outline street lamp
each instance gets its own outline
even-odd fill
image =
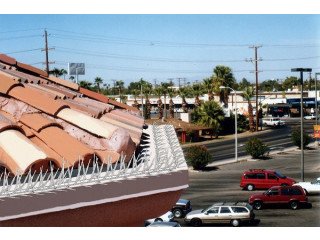
[[[300,137],[301,139],[301,179],[303,183],[304,181],[304,155],[303,138],[303,123],[304,125],[303,116],[303,72],[312,72],[312,69],[310,68],[294,68],[290,70],[292,71],[290,72],[300,72],[300,76],[301,94],[300,110],[301,128],[301,133]]]
[[[238,152],[237,150],[238,146],[237,131],[237,105],[236,92],[233,88],[224,86],[221,86],[218,88],[223,89],[229,89],[233,91],[234,92],[235,100],[235,159],[237,163],[238,160]]]

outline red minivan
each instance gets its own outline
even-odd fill
[[[258,169],[251,169],[249,170],[244,172],[241,178],[240,185],[241,188],[251,191],[255,189],[269,189],[270,187],[277,186],[290,186],[297,182],[294,179],[287,177],[283,175],[279,172],[274,170]]]
[[[271,188],[264,193],[260,194],[255,194],[249,197],[249,204],[251,204],[255,209],[259,210],[263,207],[269,205],[284,205],[288,206],[292,209],[294,210],[298,208],[303,205],[307,205],[308,203],[308,198],[306,195],[304,190],[299,186],[276,186]]]

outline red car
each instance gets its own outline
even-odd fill
[[[277,186],[290,186],[297,182],[294,179],[287,177],[283,175],[279,172],[274,170],[258,169],[251,169],[249,170],[244,172],[241,178],[240,185],[241,188],[251,191],[255,189],[269,189],[270,187]]]
[[[298,208],[302,205],[304,205],[308,204],[308,198],[305,193],[303,189],[299,186],[277,186],[271,188],[264,193],[260,194],[255,194],[251,196],[250,195],[249,202],[255,209],[259,210],[263,207],[269,205],[276,205],[274,204],[282,205],[286,205],[290,207],[290,208],[294,210]]]

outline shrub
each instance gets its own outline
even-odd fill
[[[259,158],[265,156],[263,155],[269,151],[269,147],[266,145],[260,140],[254,137],[255,138],[251,138],[245,145],[245,148],[246,152],[252,156],[252,158]]]
[[[301,132],[300,128],[296,128],[292,130],[291,138],[295,146],[296,145],[300,150],[301,146]],[[311,138],[308,134],[304,132],[303,135],[303,147],[305,147],[311,142]]]
[[[209,162],[210,160],[210,155],[206,147],[202,145],[198,146],[194,146],[188,147],[185,151],[185,157],[188,165],[193,167],[194,170],[201,170],[205,168]]]

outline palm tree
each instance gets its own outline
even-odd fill
[[[183,112],[187,113],[188,111],[188,103],[187,103],[185,98],[186,98],[188,94],[188,90],[187,87],[183,87],[179,89],[179,95],[182,99],[182,108]]]
[[[151,104],[149,98],[150,93],[151,95],[151,88],[149,86],[146,86],[143,88],[143,92],[145,96],[145,115],[144,113],[145,119],[150,119],[151,117]],[[143,109],[142,111],[144,111]]]
[[[154,90],[156,95],[158,96],[158,100],[157,103],[158,105],[159,119],[162,119],[163,117],[163,104],[161,98],[162,93],[162,89],[163,88],[159,87]]]
[[[139,109],[139,105],[137,99],[138,94],[139,96],[140,91],[136,89],[132,90],[132,93],[134,97],[134,102],[132,106],[138,109]]]
[[[254,127],[254,123],[253,108],[251,103],[251,99],[254,95],[254,91],[252,86],[249,86],[244,89],[243,94],[244,99],[248,101],[248,109],[249,121],[249,125],[250,131],[254,131],[255,125]]]
[[[224,103],[225,106],[228,106],[228,96],[230,92],[230,89],[226,88],[227,89],[220,89],[219,87],[221,86],[230,87],[232,88],[235,83],[235,81],[231,68],[230,68],[226,66],[219,65],[215,67],[213,77],[213,87],[215,94],[219,94],[220,100],[220,102]]]
[[[175,90],[173,88],[169,88],[168,90],[168,94],[170,98],[169,103],[169,116],[170,118],[174,118],[174,103],[172,99],[175,93]]]
[[[204,87],[206,90],[208,94],[208,100],[210,101],[214,98],[212,90],[213,90],[213,80],[210,78],[205,78],[204,80],[203,78],[203,83]]]
[[[97,77],[94,79],[94,83],[97,88],[98,88],[98,92],[100,93],[100,84],[103,84],[103,79],[101,77]]]
[[[213,101],[208,101],[206,102],[201,104],[200,107],[196,108],[192,113],[192,118],[193,122],[197,123],[204,126],[212,128],[214,134],[217,139],[221,123],[224,119],[224,114],[223,110],[217,102]]]
[[[92,89],[91,88],[92,83],[84,80],[83,80],[79,82],[80,87],[88,89]]]
[[[65,75],[69,73],[64,69],[61,69],[60,72],[61,74],[60,77],[62,74],[65,80]]]
[[[200,84],[193,84],[192,89],[192,93],[195,98],[195,102],[194,104],[196,108],[200,106],[201,102],[200,101],[199,96],[202,95],[203,92],[202,87]]]
[[[166,102],[166,98],[168,91],[169,86],[171,86],[170,83],[161,83],[161,88],[160,86],[162,94],[164,97],[164,111],[165,111],[164,116],[166,119],[167,115],[167,111]]]
[[[115,83],[115,88],[118,88],[119,90],[119,98],[121,94],[121,91],[124,87],[124,82],[121,80],[117,80]]]

